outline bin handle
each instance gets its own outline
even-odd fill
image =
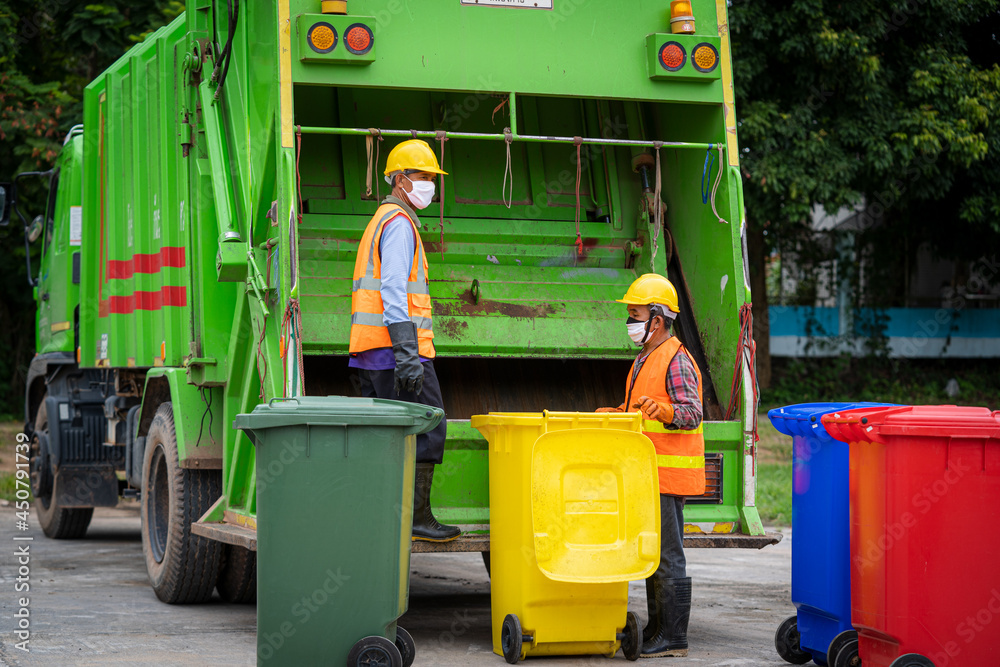
[[[405,435],[416,435],[427,432],[426,423],[433,422],[435,428],[441,420],[446,418],[443,409],[425,405],[426,409],[424,415],[415,416],[415,423],[405,431]]]
[[[297,397],[276,397],[269,400],[267,406],[271,407],[275,401],[294,401],[299,404],[300,403]]]

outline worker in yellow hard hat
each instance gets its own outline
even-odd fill
[[[435,193],[435,178],[445,175],[428,143],[417,139],[400,142],[388,155],[385,178],[393,188],[370,220],[359,245],[353,280],[349,365],[359,370],[362,395],[413,402],[443,408],[443,401],[433,362],[435,356],[431,301],[428,288],[428,265],[419,232],[422,224],[415,212],[429,206]],[[434,465],[442,462],[446,432],[445,419],[431,432],[417,436],[417,447],[412,536],[414,540],[449,541],[461,535],[459,527],[439,524],[431,512],[430,497]]]
[[[626,324],[629,336],[641,349],[626,380],[625,401],[617,407],[599,408],[597,412],[641,411],[643,418],[642,432],[653,441],[657,456],[661,522],[661,554],[659,567],[646,581],[649,621],[644,630],[641,657],[683,657],[688,655],[687,631],[691,602],[691,580],[686,573],[686,561],[682,544],[684,529],[683,509],[686,496],[701,496],[705,490],[705,465],[702,426],[702,378],[696,363],[679,339],[671,333],[671,326],[679,311],[677,290],[664,276],[649,273],[637,278],[618,302],[625,303],[628,314]]]

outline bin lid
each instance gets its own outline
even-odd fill
[[[658,565],[660,548],[658,487],[655,449],[648,437],[636,431],[602,428],[580,428],[551,431],[539,436],[533,445],[531,471],[531,508],[536,562],[543,574],[551,580],[580,583],[607,583],[642,579],[653,573]]]
[[[794,437],[799,436],[813,437],[820,440],[830,441],[834,438],[822,427],[821,418],[824,414],[860,408],[890,406],[897,404],[865,402],[829,402],[827,403],[808,403],[796,404],[772,409],[768,413],[768,417],[776,430],[783,434]]]
[[[940,437],[990,439],[1000,441],[1000,411],[991,412],[988,408],[946,405],[938,406],[924,405],[874,408],[870,408],[833,413],[823,416],[821,420],[825,428],[834,438],[847,442],[873,442],[885,444],[893,437]]]
[[[434,428],[444,416],[443,410],[422,404],[383,399],[336,396],[299,396],[287,398],[273,398],[267,404],[258,404],[250,414],[237,414],[233,423],[234,428],[251,430],[300,425],[361,426],[400,426],[407,427],[406,435],[424,433]]]
[[[470,420],[471,426],[483,432],[484,428],[510,426],[541,426],[545,432],[569,428],[616,428],[639,432],[641,431],[642,417],[640,412],[607,413],[552,411],[546,410],[542,412],[493,412],[483,415],[473,415]]]

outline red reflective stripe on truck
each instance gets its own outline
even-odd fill
[[[135,273],[146,274],[157,273],[163,267],[185,267],[185,247],[162,247],[158,253],[135,253],[131,259],[125,260],[107,260],[107,279],[128,279]]]
[[[110,314],[127,314],[139,310],[157,310],[165,306],[186,306],[186,286],[166,286],[157,291],[138,291],[130,295],[109,297],[100,301],[99,306],[99,317],[105,317]]]

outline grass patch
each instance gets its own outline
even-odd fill
[[[792,505],[792,439],[776,430],[764,413],[758,416],[758,457],[756,503],[762,521],[770,525],[783,526],[790,526]]]
[[[951,404],[988,407],[992,410],[1000,408],[1000,365],[977,359],[906,359],[854,358],[844,356],[822,359],[798,358],[794,359],[772,358],[772,386],[762,391],[761,410],[798,403],[819,402],[848,402],[869,401],[915,405],[926,404],[932,405]],[[945,389],[952,378],[957,382],[958,394],[950,397]]]
[[[0,499],[14,503],[16,499],[16,491],[17,491],[15,474],[7,472],[0,472]],[[32,499],[29,491],[29,501]]]
[[[792,514],[792,464],[768,463],[759,463],[757,473],[756,505],[762,521],[769,524],[781,526],[790,526]]]

